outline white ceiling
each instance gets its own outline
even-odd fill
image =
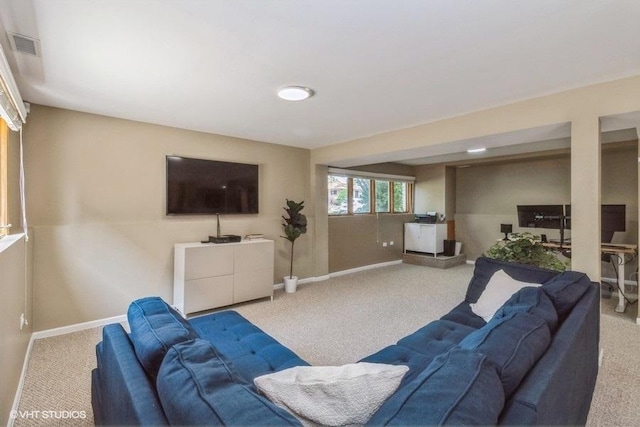
[[[0,40],[12,67],[23,98],[34,103],[128,119],[305,148],[315,148],[599,82],[640,74],[640,0],[401,0],[0,0]],[[11,51],[4,30],[39,39],[42,54],[37,57]],[[306,102],[285,102],[275,96],[276,89],[291,84],[310,86],[317,94]]]

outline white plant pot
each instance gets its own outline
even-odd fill
[[[298,282],[298,277],[296,276],[286,276],[283,278],[284,282],[284,288],[286,293],[293,293],[296,291]]]

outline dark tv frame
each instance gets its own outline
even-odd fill
[[[165,159],[166,175],[165,212],[167,216],[192,215],[254,215],[259,213],[260,195],[260,167],[256,164],[234,162],[174,155],[167,155]],[[242,203],[237,192],[242,191],[245,186],[248,190],[246,209],[241,207],[230,209],[227,202],[224,207],[220,208],[204,203],[198,204],[192,203],[186,207],[177,207],[174,202],[176,195],[176,190],[172,188],[172,183],[179,181],[176,170],[172,168],[172,159],[181,159],[191,163],[192,171],[199,167],[210,170],[216,180],[222,182],[224,177],[231,173],[235,173],[237,178],[235,185],[233,179],[226,180],[225,184],[234,192],[231,204],[237,206]],[[202,197],[219,198],[220,194],[215,191],[217,187],[204,185],[196,191],[202,191]],[[196,182],[207,183],[204,173]],[[248,182],[237,184],[245,179],[249,176]]]

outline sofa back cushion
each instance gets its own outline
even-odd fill
[[[517,280],[508,275],[502,268],[493,274],[476,303],[470,303],[471,310],[477,315],[487,322],[491,320],[495,314],[512,296],[524,287],[540,287],[541,283],[526,282]]]
[[[299,421],[287,412],[253,391],[252,387],[235,375],[231,362],[224,360],[210,343],[199,338],[193,341],[175,345],[169,350],[160,368],[157,380],[157,391],[166,416],[170,424],[181,425],[236,425],[240,426],[279,425],[300,425]]]
[[[438,356],[416,377],[393,394],[371,418],[366,425],[441,425],[445,424],[458,425],[496,425],[500,413],[504,404],[504,396],[500,380],[494,366],[485,355],[474,351],[464,350],[455,348]]]
[[[500,317],[494,317],[487,325],[466,337],[460,344],[460,348],[468,350],[474,350],[485,355],[496,367],[502,383],[504,393],[507,398],[515,391],[522,380],[550,345],[551,337],[546,321],[538,316],[525,312],[513,312]]]
[[[474,328],[451,321],[441,319],[431,322],[413,333],[399,340],[397,344],[426,355],[432,358],[449,350],[460,343],[463,339],[475,330]]]
[[[589,278],[583,273],[572,271],[566,271],[552,278],[545,283],[542,288],[549,297],[554,305],[560,319],[564,319],[572,309],[580,298],[584,295],[591,285]]]
[[[484,290],[487,284],[495,272],[501,269],[505,271],[509,276],[518,281],[534,283],[544,283],[559,274],[559,272],[522,264],[506,262],[486,257],[479,257],[475,262],[474,274],[468,286],[465,301],[468,303],[476,303]]]
[[[548,295],[541,287],[526,287],[512,295],[510,299],[496,312],[495,317],[504,317],[516,312],[526,312],[544,319],[552,335],[555,331],[558,324],[558,315],[555,307]]]
[[[173,345],[198,338],[197,334],[186,320],[163,300],[158,297],[146,297],[135,301],[130,304],[127,315],[131,332],[130,337],[139,361],[149,376],[155,380],[162,361],[166,353]]]

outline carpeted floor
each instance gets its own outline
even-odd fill
[[[446,270],[402,264],[337,277],[313,284],[301,285],[295,295],[277,291],[273,302],[262,300],[233,307],[239,312],[310,363],[316,365],[339,365],[356,361],[394,342],[447,312],[462,300],[473,270],[473,266],[465,265]],[[15,426],[51,425],[93,425],[90,397],[90,372],[95,366],[95,345],[100,339],[100,328],[34,341]],[[640,326],[635,325],[636,305],[630,306],[622,316],[614,312],[616,298],[602,302],[602,342],[604,357],[587,426],[625,426],[640,425],[640,415],[636,398],[640,392]]]

